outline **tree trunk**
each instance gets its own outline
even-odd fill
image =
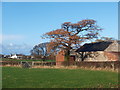
[[[85,52],[81,52],[81,54],[79,51],[79,54],[82,62],[83,61],[84,61],[86,57],[86,56]]]
[[[84,61],[85,57],[84,56],[84,52],[82,52],[81,57],[81,61]]]
[[[65,54],[65,61],[69,62],[70,56],[70,50],[67,50]]]

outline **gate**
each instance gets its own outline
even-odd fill
[[[21,61],[22,68],[30,68],[31,67],[30,63],[29,63],[26,61]]]

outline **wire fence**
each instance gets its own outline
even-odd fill
[[[28,68],[36,66],[52,66],[56,65],[56,62],[52,62],[38,61],[0,61],[0,66],[17,66],[25,68]]]

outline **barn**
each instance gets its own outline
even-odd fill
[[[120,60],[120,41],[100,41],[102,42],[87,43],[83,45],[83,46],[76,50],[77,54],[76,55],[76,61],[116,61]]]
[[[119,61],[120,59],[120,41],[100,41],[102,42],[87,43],[82,46],[76,50],[73,50],[72,49],[71,54],[70,58],[69,63],[73,63],[75,61],[97,61],[95,62],[104,61]],[[64,51],[60,51],[56,56],[56,65],[61,65],[63,61],[64,62],[65,60],[65,55]]]

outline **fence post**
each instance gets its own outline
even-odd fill
[[[34,67],[34,61],[32,61],[32,67]]]
[[[115,70],[115,62],[113,62],[113,70]]]
[[[20,62],[18,62],[18,66],[20,66]]]
[[[22,62],[21,60],[20,65],[22,68]]]
[[[111,64],[112,65],[112,69],[115,70],[114,63],[113,61]]]

